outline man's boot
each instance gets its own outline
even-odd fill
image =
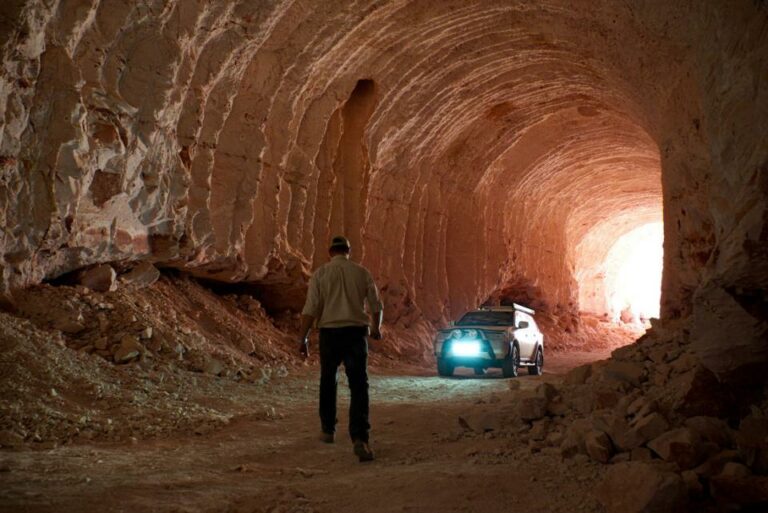
[[[358,457],[360,462],[366,462],[374,460],[374,455],[367,442],[360,440],[354,440],[354,454]]]

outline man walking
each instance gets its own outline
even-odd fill
[[[383,309],[376,286],[370,273],[366,268],[349,260],[351,243],[344,237],[338,236],[333,238],[329,249],[330,261],[316,270],[310,280],[306,302],[302,313],[300,333],[300,351],[304,358],[308,356],[308,336],[315,320],[320,331],[320,353],[321,369],[319,409],[322,431],[322,441],[333,444],[335,438],[337,385],[338,367],[343,362],[351,394],[349,414],[349,433],[354,445],[354,452],[361,462],[373,460],[374,456],[368,444],[369,426],[369,405],[367,363],[367,334],[376,340],[380,340]],[[365,309],[365,301],[369,304],[370,318]]]

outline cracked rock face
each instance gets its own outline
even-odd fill
[[[442,321],[494,295],[535,297],[541,307],[565,314],[578,312],[579,273],[604,257],[612,242],[639,225],[665,221],[664,318],[691,317],[705,335],[696,342],[700,358],[720,376],[766,359],[768,145],[764,141],[768,116],[768,15],[762,4],[650,0],[639,5],[608,2],[459,0],[433,1],[186,1],[112,2],[19,0],[0,5],[0,220],[0,287],[4,293],[96,263],[140,259],[217,280],[254,282],[279,306],[299,303],[309,271],[324,261],[329,236],[345,232],[359,257],[376,275],[388,307],[388,321],[405,326],[419,320]],[[741,356],[728,364],[721,356],[730,318],[743,325]]]

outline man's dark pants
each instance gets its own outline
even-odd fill
[[[324,328],[320,330],[320,350],[321,370],[319,410],[323,433],[334,433],[336,424],[337,374],[340,363],[344,364],[351,395],[351,401],[349,415],[349,434],[352,439],[368,442],[369,422],[369,403],[367,365],[367,327],[352,326],[337,328]]]

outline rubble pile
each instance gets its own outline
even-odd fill
[[[533,391],[519,391],[519,382],[511,381],[515,409],[501,409],[502,414],[462,422],[480,433],[512,433],[533,452],[559,453],[563,459],[581,458],[608,465],[597,495],[609,513],[641,513],[694,510],[699,511],[765,511],[768,506],[768,403],[763,390],[747,390],[723,383],[697,360],[690,343],[687,324],[683,321],[662,325],[654,319],[654,327],[636,343],[613,351],[612,358],[572,369],[561,384],[542,383]]]
[[[294,339],[273,325],[258,300],[248,295],[217,296],[186,276],[162,277],[154,265],[143,263],[118,277],[111,265],[103,264],[78,273],[80,285],[70,286],[41,285],[18,293],[15,302],[17,315],[32,320],[39,328],[59,331],[67,346],[83,353],[96,355],[118,364],[156,359],[173,361],[183,368],[197,372],[213,369],[226,376],[252,364],[253,360],[264,362],[289,361]]]
[[[287,376],[293,363],[294,338],[275,328],[258,301],[249,296],[217,296],[187,277],[163,276],[152,265],[145,263],[118,275],[114,268],[103,265],[78,273],[79,286],[40,285],[17,293],[14,315],[0,313],[0,338],[3,393],[0,399],[0,447],[14,447],[24,445],[41,448],[84,440],[136,440],[176,433],[204,433],[226,425],[234,414],[260,415],[268,419],[277,416],[263,387]]]

